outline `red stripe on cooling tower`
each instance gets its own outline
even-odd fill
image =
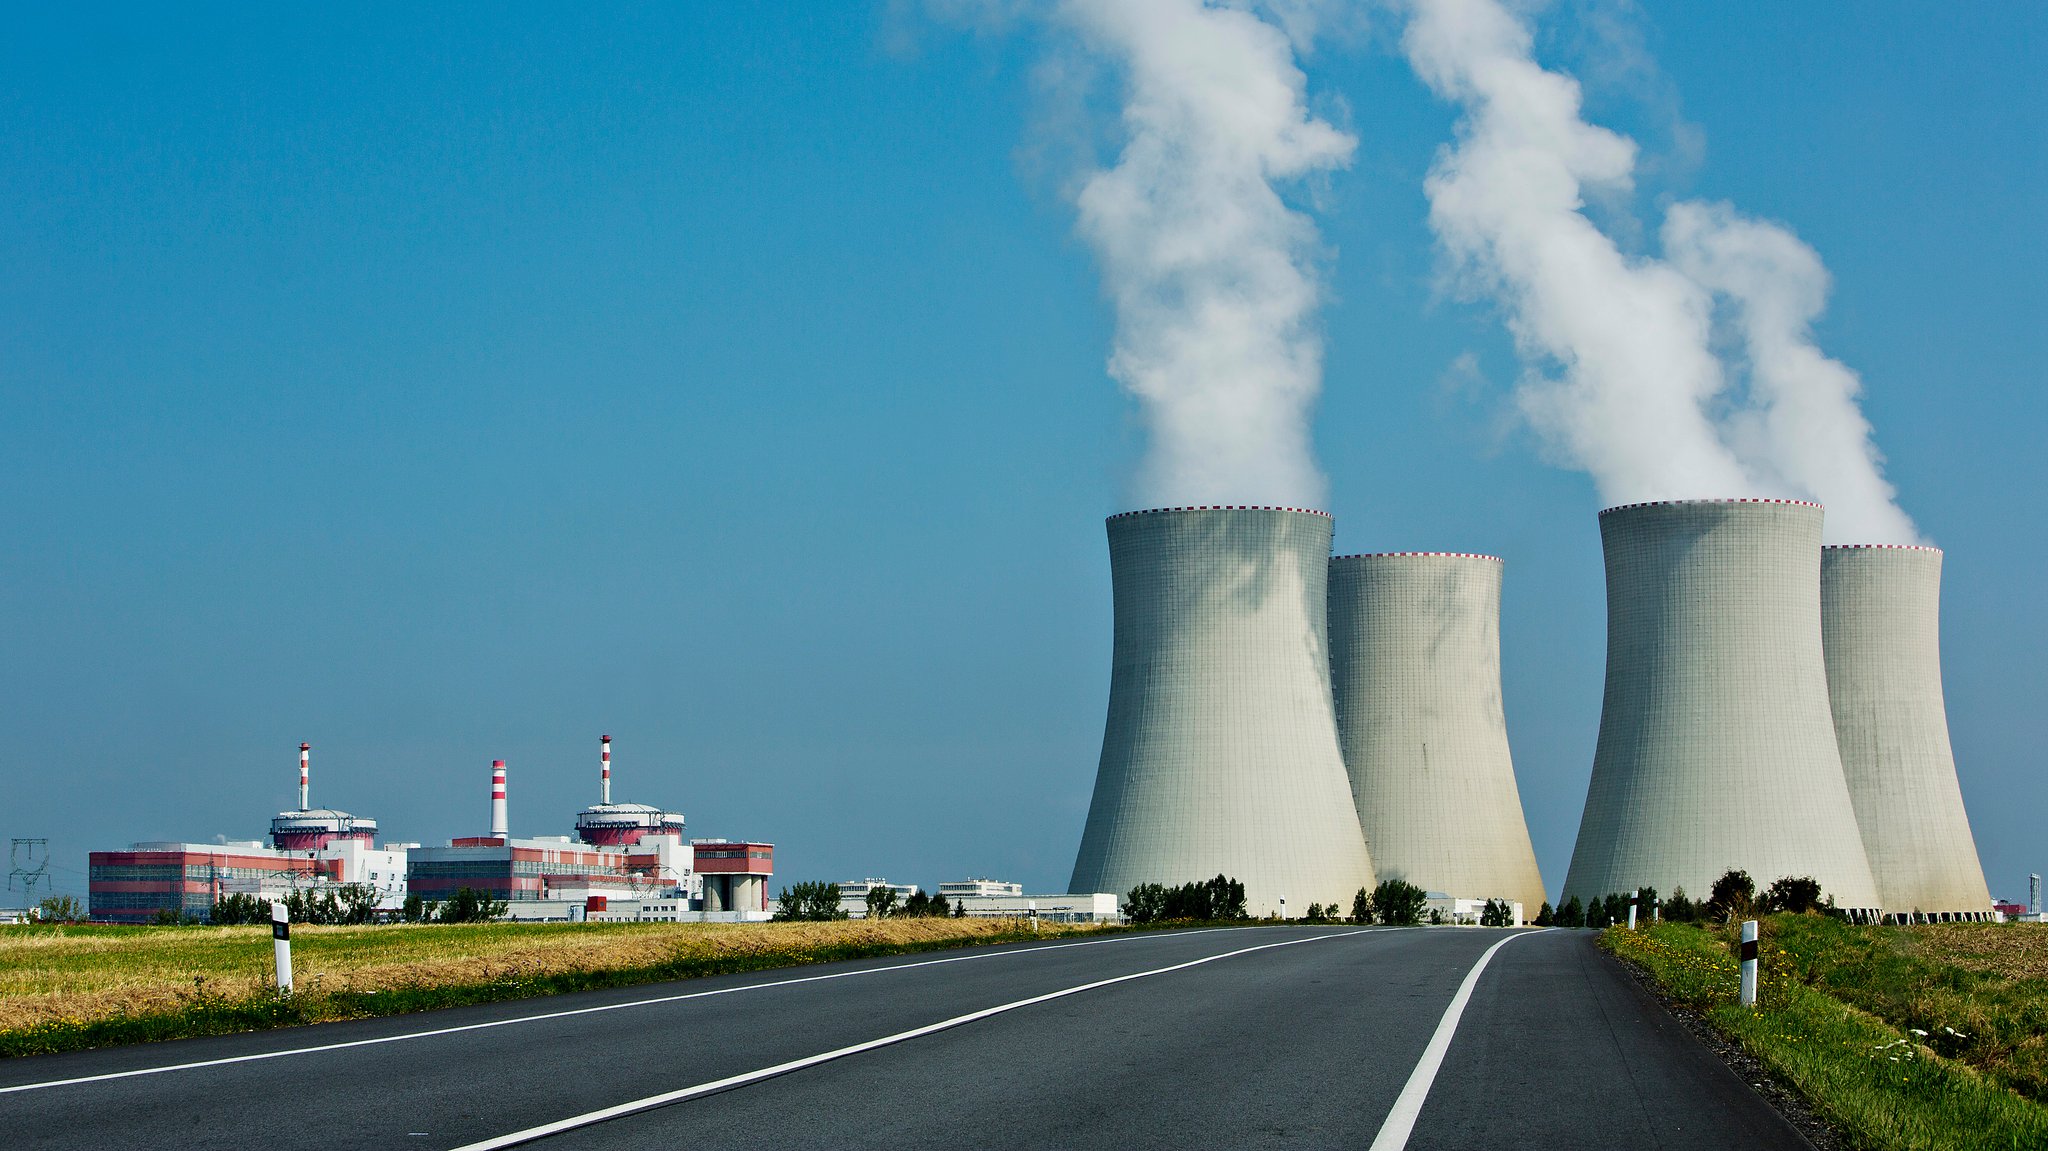
[[[1180,512],[1207,511],[1268,511],[1315,515],[1332,519],[1330,513],[1316,509],[1274,506],[1238,505],[1195,505],[1193,506],[1168,507],[1134,510],[1112,515],[1106,518],[1112,521],[1136,516]]]
[[[1450,558],[1471,559],[1495,562],[1503,562],[1500,557],[1481,553],[1463,553],[1414,551],[1410,552],[1361,553],[1332,556],[1332,561],[1341,560],[1390,558]]]
[[[1888,550],[1925,551],[1940,554],[1942,549],[1928,545],[1886,544],[1838,544],[1834,545],[1823,545],[1822,551],[1845,550]]]
[[[1712,498],[1647,501],[1614,506],[1602,510],[1598,513],[1601,517],[1614,512],[1654,506],[1679,506],[1693,504],[1768,504],[1810,507],[1824,510],[1823,505],[1813,501],[1779,498],[1749,497],[1734,497],[1730,498]]]

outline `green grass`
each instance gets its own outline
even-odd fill
[[[295,995],[279,997],[270,982],[271,946],[268,927],[38,927],[0,929],[0,1057],[47,1053],[376,1016],[798,965],[1047,938],[1090,930],[1046,924],[1037,932],[1015,921],[933,919],[783,924],[502,924],[293,928]]]
[[[2048,1107],[2043,1107],[2042,1063],[2036,1056],[2048,1006],[2048,983],[2027,974],[2028,964],[1958,963],[1939,937],[1947,928],[1858,927],[1817,916],[1778,915],[1761,921],[1759,1004],[1753,1010],[1740,1006],[1733,929],[1660,924],[1633,933],[1617,928],[1604,932],[1602,946],[1647,970],[1673,1000],[1692,1009],[1798,1091],[1853,1146],[1876,1149],[2048,1148]],[[2028,925],[1983,926],[1975,930],[2034,933]],[[2029,934],[2010,939],[2048,945],[2048,934]]]

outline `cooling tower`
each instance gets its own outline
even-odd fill
[[[1880,907],[1837,750],[1822,649],[1819,593],[1822,508],[1786,500],[1697,500],[1626,505],[1600,513],[1608,596],[1606,688],[1592,778],[1563,897],[1589,899],[1646,885],[1705,898],[1713,881],[1730,868],[1744,869],[1761,888],[1782,876],[1812,876],[1839,907],[1862,918]]]
[[[1962,800],[1948,733],[1938,651],[1941,551],[1927,546],[1824,547],[1821,556],[1821,600],[1823,643],[1834,724],[1850,795],[1884,910],[1890,915],[1991,919],[1991,902]]]
[[[1337,557],[1330,561],[1328,610],[1333,694],[1340,739],[1358,817],[1378,874],[1462,898],[1503,898],[1534,910],[1546,897],[1520,802],[1505,727],[1499,664],[1499,610],[1503,564],[1495,557],[1445,553],[1391,553]]]
[[[1373,871],[1352,805],[1333,714],[1326,632],[1326,588],[1332,521],[1324,513],[1285,508],[1203,507],[1126,513],[1108,519],[1115,625],[1109,707],[1095,790],[1069,890],[1124,893],[1139,883],[1178,884],[1225,874],[1244,882],[1252,914],[1276,911],[1283,897],[1294,914],[1313,902],[1348,903],[1355,890],[1373,885]]]

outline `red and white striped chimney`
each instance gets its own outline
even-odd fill
[[[509,839],[506,788],[506,765],[504,759],[493,760],[492,773],[491,814],[491,836],[503,839]]]
[[[298,810],[304,811],[309,809],[309,760],[310,744],[302,742],[299,749],[299,797]]]
[[[610,792],[611,778],[610,755],[610,747],[611,737],[607,734],[601,736],[601,802],[609,805],[611,801]]]

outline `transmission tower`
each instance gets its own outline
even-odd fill
[[[12,838],[10,842],[10,867],[7,889],[11,893],[19,884],[24,893],[24,905],[31,908],[38,905],[34,894],[37,884],[42,884],[45,890],[50,890],[50,881],[47,874],[50,865],[46,838]]]

